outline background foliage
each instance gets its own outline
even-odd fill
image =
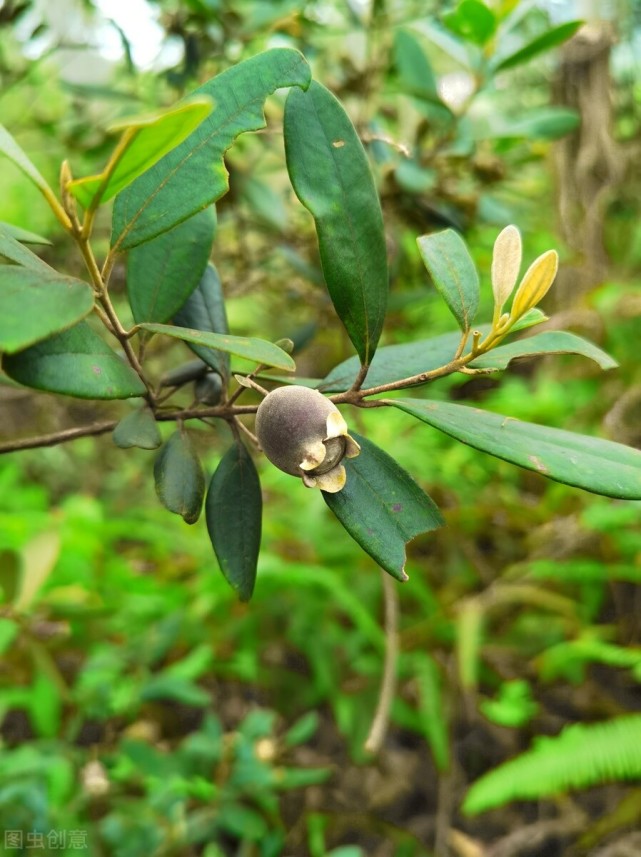
[[[194,531],[159,507],[149,478],[149,452],[117,449],[108,436],[4,457],[0,463],[1,684],[0,829],[25,831],[24,853],[42,853],[35,835],[83,830],[91,854],[388,855],[605,854],[611,845],[634,852],[639,818],[638,787],[604,781],[638,775],[640,663],[638,502],[593,497],[480,454],[387,408],[384,418],[359,410],[356,429],[411,471],[443,510],[447,526],[408,546],[408,583],[399,590],[398,679],[387,740],[375,759],[363,749],[378,698],[386,639],[381,581],[375,564],[340,530],[318,495],[259,461],[266,507],[258,585],[250,606],[239,604],[216,567],[204,529]],[[102,80],[68,72],[91,41],[91,27],[62,39],[53,4],[4,3],[1,16],[2,119],[52,184],[61,159],[69,157],[78,176],[98,173],[112,146],[106,127],[123,116],[171,105],[195,86],[265,48],[293,45],[302,51],[323,83],[343,101],[372,161],[383,206],[392,288],[383,345],[410,342],[452,330],[451,316],[426,278],[414,237],[446,226],[462,229],[481,271],[489,271],[492,242],[503,224],[516,221],[523,231],[526,259],[556,245],[563,261],[558,288],[546,303],[552,326],[588,335],[617,359],[621,368],[604,376],[592,362],[570,357],[518,362],[503,378],[452,376],[429,386],[429,398],[479,404],[499,413],[638,445],[638,176],[633,172],[638,124],[638,81],[625,38],[627,8],[614,23],[622,41],[606,57],[606,140],[621,166],[606,173],[586,146],[598,117],[562,95],[581,58],[554,47],[572,31],[537,6],[488,6],[469,0],[449,9],[406,3],[155,3],[172,57],[164,73],[140,69],[124,31],[125,58]],[[260,134],[243,136],[229,153],[230,193],[220,202],[214,256],[226,294],[230,329],[239,334],[292,337],[299,373],[320,378],[353,352],[321,283],[312,221],[286,184],[282,98],[267,101],[268,127]],[[112,405],[53,399],[6,384],[2,389],[2,430],[10,438],[36,426],[42,433],[113,415]],[[50,238],[44,260],[80,277],[80,266],[34,191],[3,161],[2,218]],[[573,233],[558,205],[576,177],[568,175],[568,146],[601,177],[600,208],[587,210],[570,194]],[[501,776],[499,764],[532,747],[520,760],[540,789],[518,793],[522,771]],[[222,428],[216,445],[207,431],[196,444],[210,474],[227,444]],[[159,369],[183,360],[178,343],[161,347],[149,359]],[[535,760],[537,749],[561,761],[561,778],[552,782]],[[587,776],[574,773],[582,735],[595,748]],[[125,273],[116,268],[116,306],[125,311]],[[98,214],[98,250],[108,249],[109,224]],[[485,288],[478,317],[491,318],[492,298]],[[494,780],[468,787],[492,768]],[[505,801],[545,795],[538,804]],[[502,806],[476,818],[464,813]]]

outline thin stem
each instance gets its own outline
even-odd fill
[[[385,611],[385,636],[386,642],[382,680],[377,707],[364,748],[367,752],[376,753],[380,750],[388,727],[390,711],[396,689],[396,675],[399,647],[398,620],[399,611],[397,585],[386,572],[382,571],[383,579],[383,587]]]

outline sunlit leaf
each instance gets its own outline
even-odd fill
[[[156,492],[163,505],[170,511],[179,515],[189,524],[195,523],[200,516],[205,492],[205,477],[200,459],[188,434],[181,431],[175,431],[163,446],[156,457],[154,464],[154,473]]]
[[[451,229],[419,237],[417,241],[421,256],[435,286],[452,312],[463,331],[468,331],[473,323],[478,307],[480,286],[478,273],[464,241],[458,233]]]
[[[521,48],[505,57],[496,57],[493,63],[494,71],[496,72],[508,69],[527,62],[536,56],[552,49],[565,42],[572,37],[583,23],[582,21],[570,21],[550,29]]]
[[[363,364],[369,364],[375,352],[384,321],[388,294],[388,275],[385,239],[380,203],[366,155],[354,127],[339,101],[321,84],[314,81],[306,92],[296,89],[291,90],[286,103],[284,132],[288,173],[296,194],[315,219],[323,273],[331,299]]]
[[[641,499],[641,451],[614,442],[530,423],[468,406],[431,400],[407,399],[394,399],[393,405],[458,440],[482,451],[550,478],[598,494],[625,499]]]
[[[4,155],[10,160],[44,193],[54,195],[44,178],[4,126],[0,125],[0,154]]]
[[[216,226],[215,209],[209,207],[192,216],[172,229],[129,251],[127,261],[127,291],[135,322],[167,322],[180,309],[200,282],[210,255]]]
[[[367,439],[351,432],[361,447],[361,452],[358,457],[344,461],[347,477],[345,487],[337,493],[322,492],[324,500],[350,535],[382,568],[400,581],[405,581],[406,543],[418,535],[440,527],[443,521],[438,508],[404,469],[390,456]]]
[[[21,583],[12,607],[19,613],[29,609],[42,587],[53,570],[59,556],[61,545],[59,534],[53,530],[39,534],[29,541],[22,551],[22,570]]]
[[[221,571],[243,601],[250,600],[254,589],[258,556],[260,547],[262,520],[262,497],[259,479],[253,460],[242,443],[236,442],[223,456],[211,480],[207,496],[205,512],[208,531]]]
[[[495,33],[497,22],[495,15],[486,5],[478,0],[462,0],[455,9],[443,15],[442,20],[451,31],[462,38],[481,46],[485,45]]]
[[[290,48],[275,48],[238,63],[199,87],[194,94],[209,96],[216,106],[212,114],[204,120],[196,131],[126,188],[117,196],[114,208],[112,235],[113,250],[129,249],[166,231],[217,200],[228,190],[228,175],[223,159],[224,154],[240,134],[265,127],[263,108],[266,97],[279,88],[289,86],[308,86],[312,74],[303,56]]]
[[[91,312],[94,304],[93,290],[88,284],[70,277],[64,277],[51,269],[36,270],[15,265],[0,265],[0,351],[10,354],[19,351],[56,333],[71,327]]]

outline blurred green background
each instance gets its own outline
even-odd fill
[[[318,494],[259,460],[266,506],[256,594],[250,604],[239,604],[217,568],[204,526],[189,527],[160,507],[153,489],[151,452],[116,449],[108,435],[0,457],[0,853],[284,857],[539,857],[640,854],[641,788],[615,783],[538,802],[509,804],[471,819],[460,812],[464,794],[477,777],[570,723],[590,723],[641,710],[641,504],[598,498],[489,458],[388,410],[345,412],[349,424],[395,456],[442,508],[448,526],[415,540],[408,548],[409,583],[394,589],[400,610],[398,680],[385,742],[374,758],[362,748],[377,706],[386,644],[381,572],[336,522]],[[641,5],[637,2],[525,2],[464,0],[460,5],[400,0],[169,0],[116,2],[3,0],[0,4],[0,118],[53,185],[64,157],[78,176],[101,169],[113,142],[106,129],[116,119],[174,103],[198,83],[269,46],[300,48],[319,79],[343,101],[369,152],[383,203],[392,280],[384,345],[439,335],[454,326],[419,260],[415,237],[449,225],[463,231],[482,274],[482,320],[493,312],[489,273],[493,240],[507,222],[522,229],[525,264],[553,246],[561,255],[561,271],[545,306],[549,329],[568,328],[593,340],[619,360],[620,369],[605,374],[577,356],[520,362],[499,378],[458,376],[433,383],[429,396],[479,403],[493,411],[637,445],[641,444],[639,150]],[[240,139],[228,156],[231,192],[220,201],[214,259],[224,284],[232,333],[294,339],[299,375],[321,377],[352,352],[322,284],[312,221],[287,184],[281,130],[284,94],[268,101],[266,130]],[[95,404],[33,393],[0,378],[0,442],[124,415],[127,403]],[[7,160],[0,170],[0,218],[50,238],[41,255],[61,270],[81,275],[81,261],[39,197]],[[587,22],[571,40],[519,56],[521,49],[577,18]],[[203,432],[199,448],[211,473],[228,441],[224,428]],[[178,343],[152,352],[149,365],[160,373],[189,354]],[[117,269],[115,301],[125,316],[124,269]],[[97,253],[108,248],[109,222],[97,225]]]

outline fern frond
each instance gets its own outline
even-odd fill
[[[611,781],[641,778],[641,715],[631,715],[596,724],[567,726],[556,738],[543,737],[536,739],[531,749],[484,775],[472,785],[463,803],[463,811],[471,816],[514,800],[535,799]]]

